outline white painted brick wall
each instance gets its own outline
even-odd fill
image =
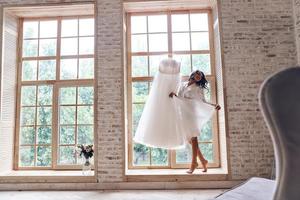
[[[273,150],[269,134],[264,122],[258,106],[257,96],[260,84],[267,76],[276,71],[296,64],[296,48],[294,40],[294,33],[292,7],[292,0],[250,0],[246,1],[234,0],[221,1],[223,37],[225,81],[227,99],[228,123],[230,143],[230,160],[233,179],[243,179],[253,176],[259,176],[268,177],[271,172],[271,166],[273,158]]]

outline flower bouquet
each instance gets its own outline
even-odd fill
[[[85,158],[85,162],[83,164],[83,168],[82,168],[84,176],[85,175],[86,175],[90,174],[92,166],[91,161],[90,163],[90,158],[92,158],[94,153],[93,146],[94,145],[87,145],[85,146],[81,144],[81,145],[76,146],[78,147],[78,152],[80,157],[84,157]]]

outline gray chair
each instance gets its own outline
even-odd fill
[[[269,129],[274,147],[276,163],[276,181],[260,178],[252,178],[241,185],[234,188],[217,197],[218,200],[269,200],[300,200],[300,67],[294,67],[279,72],[266,79],[260,88],[259,98],[260,106],[264,117]]]
[[[294,68],[290,68],[277,73],[266,80],[263,84],[260,91],[260,103],[261,109],[270,131],[275,152],[276,166],[276,188],[274,196],[274,200],[300,200],[300,67],[296,67]]]

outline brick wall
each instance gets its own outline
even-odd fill
[[[293,5],[294,11],[293,9],[294,14],[294,18],[295,32],[295,37],[297,52],[297,63],[299,66],[300,60],[300,0],[293,0]]]
[[[296,49],[294,33],[292,0],[249,0],[245,1],[235,0],[225,0],[219,2],[222,22],[222,34],[224,55],[223,59],[225,79],[225,91],[227,102],[228,133],[230,149],[230,166],[232,173],[232,179],[244,179],[250,176],[261,176],[266,177],[270,175],[273,152],[270,138],[258,106],[257,95],[260,84],[271,73],[296,63]],[[124,155],[123,100],[124,77],[122,28],[123,9],[122,0],[97,0],[97,26],[96,57],[98,61],[96,75],[98,79],[97,86],[98,110],[97,114],[98,158],[97,168],[99,182],[120,182],[125,181],[123,174],[125,160]],[[0,1],[0,5],[7,5],[41,3],[46,2],[50,3],[71,2],[54,0],[43,1],[31,0]]]
[[[98,70],[97,74],[98,82],[98,136],[98,178],[100,182],[118,182],[123,181],[124,162],[125,162],[124,144],[123,105],[123,77],[124,72],[123,67],[123,5],[122,0],[97,0],[97,17],[98,21],[97,28],[97,46]]]
[[[231,1],[227,1],[221,1],[222,25],[224,60],[225,80],[227,103],[228,122],[230,153],[230,160],[233,179],[244,179],[250,176],[259,176],[268,177],[271,172],[271,166],[273,158],[273,150],[269,134],[264,122],[258,106],[257,96],[260,85],[265,78],[272,73],[280,69],[295,65],[296,61],[296,48],[294,40],[293,14],[292,0],[263,0]]]

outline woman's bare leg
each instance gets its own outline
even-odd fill
[[[204,157],[198,145],[198,141],[197,143],[197,155],[203,167],[203,172],[207,172],[207,166],[208,162]]]
[[[191,140],[192,150],[192,158],[191,165],[190,169],[187,172],[187,173],[192,174],[197,167],[198,167],[197,158],[197,154],[198,144],[197,137],[193,137]]]

